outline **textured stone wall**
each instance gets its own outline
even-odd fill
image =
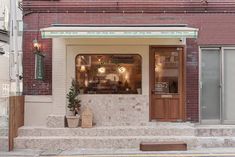
[[[81,103],[82,104],[81,109],[81,113],[85,108],[87,106],[92,110],[93,116],[93,122],[95,126],[146,126],[150,125],[149,120],[149,97],[146,95],[115,95],[112,94],[108,95],[80,95]],[[65,125],[65,119],[64,115],[49,115],[47,119],[47,127],[54,128],[63,128]]]

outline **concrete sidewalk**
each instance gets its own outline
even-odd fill
[[[42,157],[46,156],[55,157],[76,157],[74,156],[81,157],[155,157],[195,157],[193,156],[198,157],[198,156],[203,157],[207,157],[212,156],[221,157],[226,156],[235,157],[235,148],[218,148],[214,149],[202,149],[198,150],[180,151],[171,151],[165,152],[167,151],[153,152],[154,151],[149,152],[147,151],[145,152],[133,149],[118,149],[114,150],[108,149],[89,149],[69,150],[63,151],[59,150],[51,151],[29,150],[15,150],[11,152],[0,152],[0,157]]]

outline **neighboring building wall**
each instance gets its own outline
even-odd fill
[[[0,64],[1,62],[0,71],[0,129],[0,151],[7,151],[8,149],[8,123],[9,107],[8,109],[9,103],[9,86],[10,82],[9,75],[9,47],[8,43],[4,42],[1,41],[0,43],[1,47],[5,53],[4,55],[0,54]],[[4,33],[5,38],[7,38],[9,37],[5,34]],[[3,37],[3,35],[1,32],[0,37]]]
[[[9,18],[9,1],[1,0],[0,3],[0,46],[1,52],[4,54],[0,54],[0,61],[1,65],[0,72],[0,127],[8,127],[8,107],[9,89],[9,85],[10,81],[9,74],[9,36],[7,31],[9,30],[8,26]]]
[[[14,65],[13,60],[12,62],[13,56],[10,54],[9,49],[10,51],[9,42],[9,33],[10,27],[9,29],[10,19],[10,0],[0,0],[0,28],[1,32],[0,37],[0,48],[2,48],[5,53],[6,54],[2,55],[0,53],[0,61],[1,65],[0,72],[0,96],[4,95],[5,96],[6,96],[6,92],[8,97],[9,95],[8,91],[9,93],[10,80],[10,76],[13,76],[14,74],[11,69],[13,67],[9,67]],[[21,63],[22,49],[22,23],[22,12],[18,7],[17,11],[18,31],[19,29],[18,36],[18,49],[20,54],[19,57],[19,62]],[[22,67],[20,63],[20,68],[19,66],[20,71],[20,75],[22,75]],[[12,90],[15,91],[14,87],[15,87],[13,83]],[[22,90],[22,80],[21,82],[21,92]]]
[[[2,53],[0,55],[0,65],[1,63],[0,70],[0,129],[0,151],[8,151],[8,119],[9,111],[8,113],[9,99],[9,89],[10,85],[9,68],[9,36],[7,30],[8,32],[9,12],[9,0],[1,0],[0,3],[0,48]]]
[[[10,16],[9,18],[10,14],[10,0],[0,0],[0,29],[8,31],[9,29],[9,20]]]
[[[34,80],[34,55],[32,52],[32,42],[37,36],[39,29],[51,26],[51,24],[187,24],[191,27],[199,28],[199,36],[197,40],[187,39],[187,51],[186,76],[187,82],[186,89],[187,119],[191,121],[198,121],[198,95],[199,97],[198,88],[198,52],[199,50],[198,45],[233,45],[235,42],[235,30],[232,28],[235,28],[235,13],[212,13],[208,13],[203,11],[199,11],[194,13],[173,13],[129,13],[125,12],[119,13],[88,13],[84,12],[80,13],[57,13],[46,13],[42,11],[41,13],[31,12],[25,12],[27,13],[24,17],[24,35],[23,39],[24,59],[24,71],[26,75],[24,77],[24,93],[27,95],[52,95],[52,39],[41,39],[39,36],[39,42],[41,42],[43,51],[46,55],[45,60],[45,79],[41,81]]]
[[[8,107],[9,89],[9,81],[10,83],[9,74],[9,47],[8,43],[0,42],[1,45],[5,45],[3,46],[2,47],[5,53],[6,54],[2,55],[0,53],[0,61],[1,65],[0,72],[0,127],[5,127],[9,126],[6,124],[8,123],[7,119],[8,115]]]
[[[21,0],[15,0],[16,4],[15,9],[16,7],[16,19],[17,35],[16,33],[17,43],[18,47],[17,48],[18,52],[14,52],[14,54],[11,54],[10,61],[10,62],[14,62],[13,60],[13,56],[16,55],[18,56],[18,66],[16,69],[16,67],[12,66],[15,64],[11,64],[10,70],[11,82],[11,95],[16,93],[17,87],[16,88],[17,80],[16,82],[17,68],[20,70],[19,71],[19,76],[23,76],[22,59],[23,54],[22,53],[22,44],[23,26],[22,13],[22,9],[20,4]],[[23,91],[23,79],[19,80],[19,93],[17,94],[21,94]],[[12,37],[13,38],[16,36]]]

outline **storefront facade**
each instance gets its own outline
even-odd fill
[[[88,106],[93,110],[95,124],[99,126],[146,125],[153,121],[166,122],[189,122],[217,123],[232,122],[234,118],[229,111],[233,108],[233,98],[229,95],[234,89],[228,85],[233,80],[232,69],[234,62],[228,59],[232,59],[235,51],[233,46],[235,42],[234,35],[235,23],[231,22],[235,20],[235,16],[231,9],[235,6],[230,4],[225,13],[221,8],[228,4],[207,3],[209,4],[199,3],[180,2],[188,5],[182,8],[180,3],[174,3],[177,11],[172,11],[172,4],[156,2],[152,4],[141,2],[134,3],[130,2],[122,2],[115,4],[110,2],[94,3],[98,7],[92,8],[91,3],[80,2],[85,7],[79,6],[79,2],[74,3],[75,7],[71,7],[71,2],[55,2],[41,2],[47,7],[43,8],[37,6],[40,2],[24,1],[24,40],[23,44],[24,50],[24,91],[26,98],[25,126],[34,126],[64,127],[64,117],[67,113],[66,104],[66,94],[70,87],[72,79],[76,80],[79,84],[81,94],[82,106]],[[45,74],[43,80],[35,80],[34,55],[32,51],[32,42],[36,38],[41,45],[41,50],[45,55],[44,62]],[[132,11],[140,4],[149,6]],[[165,10],[160,9],[157,5],[166,6]],[[52,5],[57,5],[56,11]],[[118,7],[118,11],[112,7]],[[153,7],[154,11],[149,5]]]

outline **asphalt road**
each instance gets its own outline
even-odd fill
[[[35,155],[9,155],[11,154],[5,155],[0,155],[0,157],[235,157],[235,153],[233,154],[234,153],[222,154],[224,153],[213,154],[207,153],[209,154],[202,153],[204,154],[180,154],[176,153],[178,154],[123,154],[117,155],[119,154],[113,155],[106,155],[108,154],[102,155],[103,154],[95,155],[81,155],[63,156],[57,156],[45,155],[41,156]]]
[[[231,147],[229,148],[220,148],[208,149],[194,150],[184,151],[154,152],[146,152],[135,150],[117,150],[113,151],[107,150],[80,150],[54,151],[46,151],[26,150],[15,150],[11,152],[0,152],[0,157],[235,157],[235,147]]]

